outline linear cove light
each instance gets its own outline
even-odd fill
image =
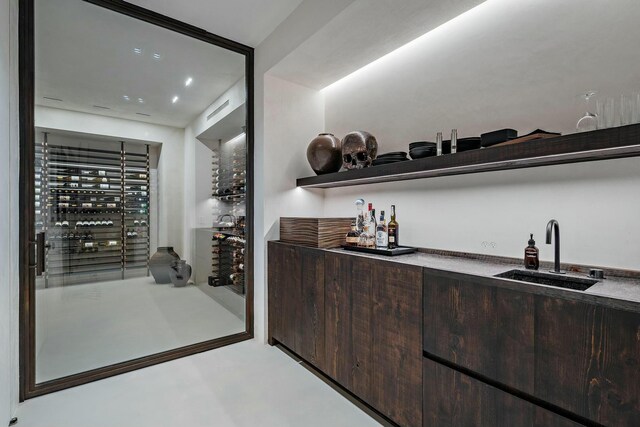
[[[486,0],[481,3],[457,16],[435,28],[422,35],[375,60],[367,64],[321,89],[321,91],[326,91],[331,88],[335,87],[348,80],[365,72],[386,61],[389,61],[397,57],[404,52],[419,45],[422,42],[429,37],[438,32],[444,31],[451,27],[465,17],[468,18],[474,13],[479,13],[482,8],[490,3],[494,3],[494,0]],[[507,0],[502,0],[506,2]]]

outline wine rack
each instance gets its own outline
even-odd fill
[[[106,142],[97,148],[50,143],[46,132],[41,146],[36,153],[36,194],[41,194],[40,215],[36,209],[37,232],[45,232],[48,248],[46,252],[44,282],[46,287],[91,281],[123,279],[129,277],[148,275],[149,243],[149,148],[145,145]]]
[[[246,144],[238,141],[227,143],[218,142],[217,146],[212,150],[212,197],[216,202],[213,214],[219,224],[226,217],[228,225],[215,227],[212,240],[212,274],[209,278],[209,285],[214,286],[225,286],[237,293],[244,295],[245,291],[244,259],[245,243],[246,175]]]

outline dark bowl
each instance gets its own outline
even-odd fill
[[[435,156],[437,153],[435,149],[415,149],[410,151],[410,157],[413,159],[417,159]]]
[[[468,137],[466,138],[459,138],[457,141],[457,152],[462,152],[481,148],[481,137]],[[451,140],[447,140],[443,141],[442,154],[451,154]]]
[[[420,147],[436,147],[436,145],[434,142],[424,141],[416,141],[418,142],[413,142],[409,144],[410,149]]]
[[[396,152],[391,152],[378,155],[377,158],[396,157],[406,157],[407,155],[407,153],[406,152],[398,151]]]

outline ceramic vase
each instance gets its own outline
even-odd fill
[[[171,283],[170,275],[169,275],[172,263],[180,259],[179,255],[173,250],[173,247],[158,247],[157,252],[149,259],[149,268],[157,284],[166,284]]]
[[[317,175],[320,175],[339,171],[342,165],[342,152],[340,140],[330,133],[322,133],[311,141],[307,149],[307,158],[311,167]]]
[[[172,263],[169,271],[170,279],[175,287],[184,287],[188,282],[191,276],[192,272],[192,267],[183,260],[177,260]]]

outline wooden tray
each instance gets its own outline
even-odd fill
[[[346,250],[351,251],[366,253],[388,256],[395,256],[408,254],[416,252],[418,248],[410,247],[405,247],[401,246],[397,248],[393,249],[383,249],[369,248],[353,246],[342,245],[342,248]]]

